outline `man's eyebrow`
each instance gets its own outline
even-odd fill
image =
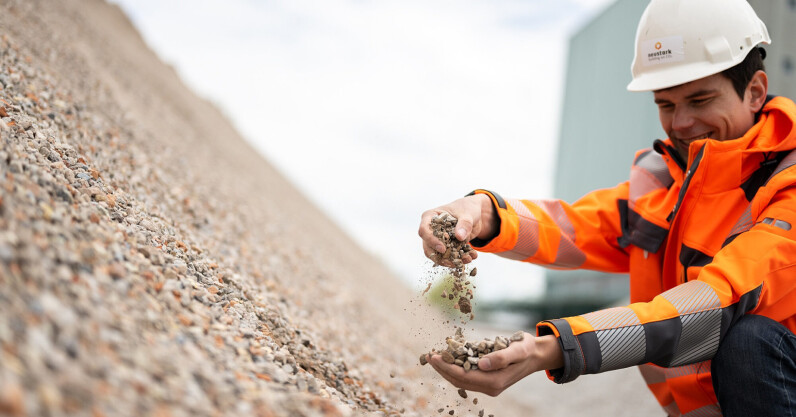
[[[686,99],[692,99],[696,97],[704,96],[714,94],[718,92],[718,90],[716,89],[704,89],[693,93],[686,97]]]
[[[690,100],[695,98],[714,94],[719,91],[716,89],[702,89],[704,90],[699,90],[687,96],[686,99]],[[661,98],[655,98],[654,101],[657,104],[663,104],[670,103],[670,100],[665,99]]]

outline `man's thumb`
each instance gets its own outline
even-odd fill
[[[507,367],[513,362],[512,357],[512,353],[507,349],[502,349],[502,350],[491,353],[481,358],[478,363],[478,369],[486,371],[496,371]]]
[[[487,371],[492,369],[492,366],[490,358],[484,357],[478,361],[478,369]]]
[[[458,219],[455,230],[455,237],[460,241],[464,242],[468,240],[471,231],[473,227],[473,223],[472,219],[468,216],[463,216]]]

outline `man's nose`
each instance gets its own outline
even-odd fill
[[[672,121],[672,129],[676,131],[681,132],[690,129],[694,124],[695,118],[694,120],[693,113],[686,107],[675,108]]]

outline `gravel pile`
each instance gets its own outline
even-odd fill
[[[378,262],[361,250],[246,144],[218,110],[186,89],[173,71],[154,56],[119,9],[99,0],[11,0],[0,3],[0,244],[0,415],[87,416],[143,415],[160,416],[248,415],[267,416],[429,415],[456,394],[435,380],[417,364],[414,354],[429,342],[405,336],[418,333],[431,340],[443,339],[429,324],[437,319],[433,312],[403,314],[412,295]]]
[[[0,342],[3,346],[0,373],[0,411],[13,415],[61,415],[172,412],[176,415],[214,414],[221,410],[266,415],[323,415],[325,410],[345,414],[335,403],[370,410],[398,412],[364,384],[362,376],[348,367],[340,355],[317,348],[315,334],[290,322],[291,302],[278,294],[279,283],[272,279],[253,280],[237,271],[233,256],[223,260],[207,248],[189,222],[202,221],[182,216],[199,210],[189,195],[173,203],[183,206],[182,213],[148,204],[140,196],[159,186],[157,169],[125,151],[126,134],[60,88],[56,79],[38,69],[17,45],[5,37],[0,44],[2,123],[0,226]],[[312,401],[299,399],[306,394],[317,397],[317,412],[312,413]]]

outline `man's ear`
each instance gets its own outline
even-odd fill
[[[759,69],[753,76],[746,88],[745,97],[749,99],[749,103],[751,110],[755,113],[761,110],[767,98],[768,82],[766,73]]]

